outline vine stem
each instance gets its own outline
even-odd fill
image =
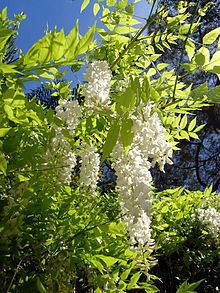
[[[24,259],[21,259],[18,264],[12,278],[8,287],[6,293],[9,293],[9,291],[11,288],[15,278],[17,274],[23,260]]]
[[[120,52],[118,57],[113,63],[110,68],[112,71],[114,68],[117,64],[129,50],[138,39],[139,37],[148,27],[154,20],[155,19],[155,15],[152,16],[153,11],[156,1],[157,0],[154,0],[154,1],[151,8],[150,14],[145,25],[141,28],[131,40],[128,45],[124,48],[124,50]]]

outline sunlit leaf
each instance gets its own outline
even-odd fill
[[[203,44],[205,44],[209,45],[213,43],[217,39],[220,34],[220,28],[215,28],[215,29],[206,34],[203,38]]]
[[[81,6],[80,12],[81,12],[89,5],[90,1],[91,0],[83,0],[83,2]]]

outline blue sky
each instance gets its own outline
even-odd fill
[[[21,49],[25,53],[37,41],[43,36],[47,26],[48,26],[49,30],[56,26],[57,26],[57,30],[64,28],[66,35],[74,25],[77,19],[79,19],[79,25],[80,33],[83,35],[99,16],[99,13],[95,18],[93,15],[92,8],[95,1],[91,0],[90,4],[80,15],[80,8],[82,1],[80,0],[11,0],[0,0],[0,10],[7,6],[8,8],[8,14],[9,18],[13,18],[14,13],[19,13],[23,11],[28,17],[22,22],[17,42],[17,47]],[[142,4],[146,1],[142,0],[136,5],[135,14],[142,17],[146,17],[149,13],[149,9],[146,9],[146,4]],[[66,78],[74,79],[69,73]]]

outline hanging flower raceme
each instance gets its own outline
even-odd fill
[[[100,161],[100,157],[95,147],[91,145],[87,145],[84,149],[81,155],[81,165],[80,174],[79,185],[82,187],[89,189],[94,196],[95,193],[98,179],[99,175]]]
[[[111,84],[112,73],[106,61],[94,61],[93,63],[89,64],[85,74],[84,78],[86,82],[83,88],[83,90],[85,97],[86,106],[91,108],[107,106],[110,102],[109,94],[110,90]]]
[[[118,189],[120,193],[120,203],[122,210],[123,219],[125,226],[129,233],[131,242],[132,245],[139,243],[143,245],[146,243],[151,243],[150,218],[150,214],[151,202],[150,197],[152,177],[149,171],[150,163],[142,157],[140,152],[136,149],[131,149],[127,156],[125,153],[121,145],[119,143],[116,147],[113,155],[115,160],[114,167],[117,177],[117,183]]]
[[[47,154],[46,152],[45,158],[47,162],[47,166],[53,164],[53,169],[49,171],[54,174],[57,179],[58,183],[64,183],[69,184],[71,181],[71,176],[74,169],[76,165],[76,157],[72,150],[70,145],[62,133],[61,129],[57,128],[55,131],[55,137],[52,139],[50,149],[48,149]]]
[[[80,106],[76,100],[62,100],[60,104],[56,107],[56,113],[57,117],[61,119],[65,124],[70,134],[74,135],[76,127],[79,125],[79,121],[81,117],[81,113]]]
[[[62,128],[57,126],[53,129],[55,129],[55,135],[52,140],[50,147],[47,152],[44,158],[46,162],[45,166],[45,170],[48,165],[53,165],[53,175],[57,178],[58,182],[63,183],[69,184],[71,181],[72,173],[76,165],[77,160],[71,146],[64,136],[62,132]],[[56,107],[56,114],[63,122],[69,132],[72,136],[75,134],[75,130],[79,123],[81,115],[80,111],[80,107],[77,101],[69,100],[62,100],[59,106]]]
[[[120,204],[122,209],[123,219],[130,236],[131,243],[136,244],[137,243],[143,245],[147,243],[152,244],[150,224],[151,204],[151,189],[152,179],[150,169],[157,162],[161,170],[164,170],[164,163],[172,163],[170,159],[172,152],[172,146],[166,139],[166,131],[162,125],[161,121],[156,113],[151,114],[153,105],[149,103],[145,108],[140,109],[137,114],[130,115],[133,122],[132,130],[134,134],[133,141],[127,154],[126,155],[121,144],[117,143],[113,153],[114,166],[117,177],[117,185],[121,196],[120,199]]]
[[[156,111],[151,115],[153,104],[152,103],[148,103],[145,107],[139,110],[136,116],[132,114],[133,126],[133,130],[135,134],[133,143],[133,147],[136,146],[141,152],[145,159],[150,160],[152,168],[157,163],[161,171],[164,171],[164,165],[167,163],[172,164],[171,158],[173,152],[171,143],[168,142],[166,138],[166,130],[162,124],[162,123]]]
[[[203,225],[207,227],[207,228],[216,240],[220,240],[220,215],[216,210],[216,209],[212,207],[208,207],[207,209],[201,208],[196,211],[197,212],[197,216],[199,220]]]

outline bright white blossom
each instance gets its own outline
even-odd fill
[[[52,139],[50,149],[48,149],[46,154],[44,158],[47,163],[45,164],[45,168],[46,170],[48,166],[53,165],[53,169],[49,171],[51,172],[56,175],[56,177],[60,183],[64,183],[68,184],[72,181],[71,180],[72,173],[76,165],[76,157],[72,150],[70,145],[63,135],[61,130],[62,129],[58,128],[55,131],[55,137]]]
[[[134,140],[132,144],[132,148],[138,148],[144,157],[149,160],[150,158],[152,167],[158,162],[161,171],[164,171],[164,167],[165,163],[172,164],[171,158],[173,152],[171,143],[168,142],[166,138],[166,131],[157,113],[155,111],[152,115],[151,113],[153,105],[149,102],[148,105],[143,108],[139,111],[138,115],[132,115],[133,123],[133,130],[135,134]]]
[[[197,216],[200,222],[207,227],[207,228],[216,240],[220,239],[220,213],[217,212],[215,208],[211,207],[206,208],[208,209],[202,209],[204,208],[197,209]]]
[[[65,124],[67,128],[72,135],[74,135],[76,127],[77,127],[80,121],[81,115],[80,106],[76,100],[62,100],[60,104],[56,107],[56,114]]]
[[[152,244],[150,225],[151,209],[151,189],[152,179],[150,169],[157,162],[161,170],[164,170],[164,164],[173,162],[169,159],[172,155],[172,146],[166,139],[166,132],[157,113],[151,113],[152,107],[153,105],[149,103],[145,108],[143,108],[136,114],[131,115],[131,119],[133,120],[133,126],[134,138],[127,155],[125,153],[120,143],[117,144],[113,152],[113,166],[116,172],[118,189],[120,193],[120,204],[122,209],[123,219],[130,236],[131,243],[144,245],[145,243]]]
[[[83,90],[85,97],[85,101],[87,106],[93,108],[99,106],[99,107],[106,106],[109,104],[110,100],[109,95],[111,84],[112,73],[106,61],[94,61],[93,63],[89,64],[85,74],[84,78],[86,82],[83,88]]]
[[[64,136],[62,132],[62,128],[57,126],[53,129],[55,129],[55,135],[51,142],[50,149],[48,149],[46,154],[44,158],[46,162],[44,165],[45,169],[52,165],[53,167],[53,173],[60,183],[70,184],[73,171],[76,165],[76,157],[73,151],[71,146]],[[75,130],[78,125],[80,121],[81,114],[79,105],[77,101],[69,100],[62,100],[60,104],[55,109],[57,117],[58,117],[62,120],[70,134],[73,135],[75,134]]]
[[[80,186],[89,188],[92,194],[94,194],[97,186],[98,177],[99,175],[100,161],[100,157],[95,147],[91,145],[87,145],[81,155],[81,162],[80,177],[79,182]]]

